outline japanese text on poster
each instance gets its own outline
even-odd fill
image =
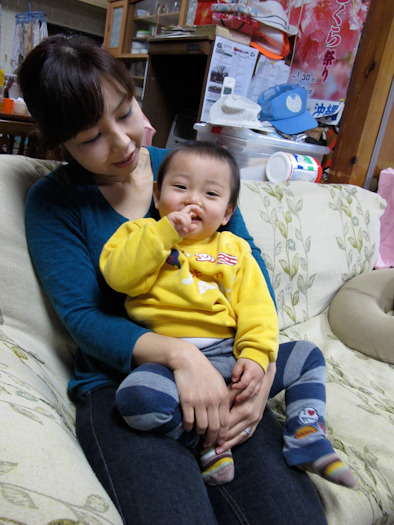
[[[290,22],[297,25],[300,20],[299,29],[290,75],[290,81],[304,87],[308,92],[308,109],[316,118],[331,117],[340,113],[345,99],[356,54],[363,26],[368,10],[369,0],[310,0],[301,7],[298,3],[292,2]],[[280,0],[284,8],[287,8],[288,0]]]

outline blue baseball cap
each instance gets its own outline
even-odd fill
[[[318,126],[318,122],[306,109],[307,97],[307,93],[305,89],[294,84],[288,83],[279,85],[269,88],[260,94],[257,101],[261,108],[260,117],[260,121],[268,121],[280,132],[291,135],[300,133]]]

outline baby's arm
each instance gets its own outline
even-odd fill
[[[244,401],[253,397],[258,394],[261,390],[265,373],[262,367],[256,362],[247,358],[239,358],[233,369],[232,376],[232,389],[238,390],[239,392],[236,396],[237,401]]]

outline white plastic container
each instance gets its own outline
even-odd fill
[[[197,123],[193,126],[197,133],[197,140],[201,140],[219,143],[227,148],[235,157],[241,170],[241,178],[260,180],[267,180],[266,173],[266,167],[269,157],[273,154],[280,151],[295,154],[313,156],[320,164],[324,156],[330,152],[328,147],[267,136],[266,134],[260,133],[247,128],[224,126],[216,126],[204,123]]]
[[[288,181],[298,181],[319,182],[322,175],[322,168],[319,162],[314,157],[289,153],[287,152],[278,152],[271,155],[267,163],[266,170],[266,175],[269,181],[277,183]]]

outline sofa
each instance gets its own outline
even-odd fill
[[[379,195],[354,186],[294,182],[279,184],[242,180],[240,203],[247,225],[264,255],[276,294],[281,341],[305,339],[315,342],[324,353],[327,366],[327,432],[341,458],[351,466],[357,481],[355,489],[343,488],[311,474],[323,504],[330,525],[365,525],[394,523],[394,461],[393,456],[394,340],[392,336],[381,337],[385,348],[380,348],[381,329],[374,333],[374,316],[387,318],[387,334],[393,329],[393,310],[394,269],[373,270],[379,249],[379,221],[386,203]],[[24,205],[26,194],[34,182],[55,167],[56,162],[9,155],[0,155],[0,421],[0,523],[37,525],[52,524],[121,524],[122,520],[88,464],[75,436],[75,409],[67,394],[67,383],[71,373],[75,344],[63,328],[36,277],[27,248],[24,229]],[[360,297],[379,305],[375,312],[367,310],[362,322],[364,333],[358,337],[357,321],[346,319],[353,305],[357,307]],[[362,278],[368,280],[381,275],[385,284],[371,287],[369,296],[355,284],[346,294],[346,287]],[[284,415],[284,398],[282,393],[268,403],[282,422]],[[378,293],[386,289],[386,299],[381,303],[374,296],[374,289]],[[361,346],[367,336],[378,344]],[[345,290],[343,302],[338,296]]]

